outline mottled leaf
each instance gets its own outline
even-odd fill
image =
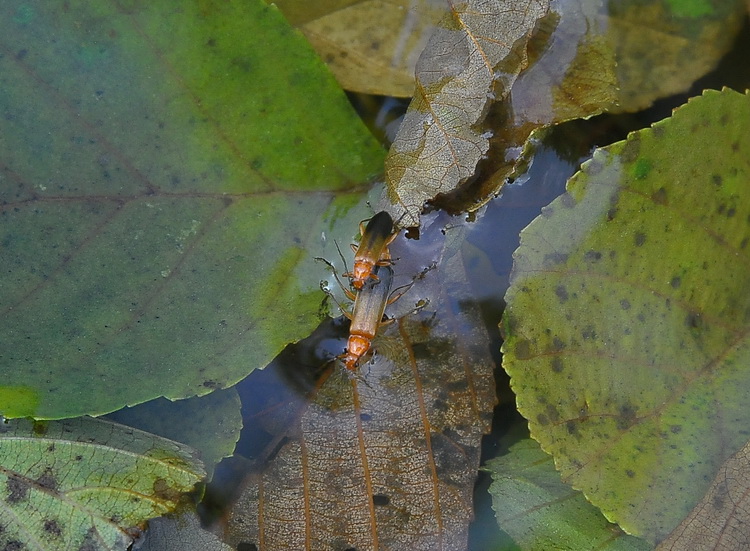
[[[508,453],[488,462],[485,468],[492,473],[493,481],[490,489],[493,499],[493,507],[500,528],[509,534],[523,551],[546,551],[551,549],[577,551],[645,551],[653,548],[648,543],[623,533],[617,526],[609,523],[595,507],[588,503],[583,495],[562,482],[559,474],[554,467],[552,457],[542,451],[537,442],[527,439],[512,446]]]
[[[387,192],[382,203],[403,226],[418,226],[423,203],[437,195],[451,191],[474,174],[475,166],[489,148],[489,136],[480,128],[494,94],[505,94],[518,73],[526,64],[526,56],[521,54],[537,20],[547,12],[548,0],[494,0],[490,2],[473,1],[450,5],[450,11],[434,31],[416,67],[416,87],[412,101],[386,159]],[[502,90],[496,89],[498,79],[504,84]],[[507,61],[512,52],[518,55]]]
[[[721,464],[747,442],[750,413],[746,403],[750,385],[750,255],[750,97],[731,91],[709,91],[675,111],[672,117],[599,151],[568,184],[568,190],[523,231],[506,300],[504,358],[520,411],[529,421],[532,436],[553,456],[565,482],[583,491],[589,500],[628,532],[655,542],[669,534],[705,493]]]
[[[86,417],[64,421],[34,422],[26,420],[7,421],[0,425],[0,485],[4,490],[0,513],[0,547],[7,549],[61,550],[125,550],[148,519],[160,516],[176,508],[184,492],[189,492],[206,473],[191,449],[171,441],[111,422]]]
[[[263,366],[286,344],[307,335],[318,322],[320,270],[312,258],[332,248],[338,221],[361,197],[358,186],[381,170],[382,150],[366,131],[335,82],[302,37],[288,26],[276,9],[260,1],[175,4],[169,1],[109,3],[80,0],[62,3],[36,2],[0,2],[0,243],[2,247],[0,354],[0,411],[7,416],[49,418],[105,413],[160,396],[178,399],[232,385],[255,368]],[[349,234],[352,219],[343,224]]]
[[[346,0],[310,2],[306,0],[282,0],[275,3],[290,21],[302,31],[321,57],[328,65],[343,88],[358,92],[400,97],[409,97],[414,91],[414,70],[416,62],[437,22],[444,14],[446,7],[446,0]]]
[[[459,254],[441,258],[440,267],[426,273],[418,289],[413,288],[393,306],[406,309],[417,298],[430,297],[430,303],[417,313],[405,313],[375,340],[376,358],[361,365],[357,377],[350,379],[339,365],[294,422],[285,428],[288,441],[275,452],[272,462],[248,478],[240,500],[231,514],[227,542],[236,547],[256,545],[259,550],[306,549],[454,550],[466,548],[468,526],[473,514],[472,494],[479,461],[481,436],[488,431],[494,402],[493,363],[487,352],[487,338],[476,304],[470,301]]]
[[[212,392],[205,396],[173,401],[161,398],[111,413],[105,418],[188,445],[200,452],[200,457],[210,477],[214,467],[220,460],[232,454],[242,428],[241,405],[239,396],[234,388]]]
[[[680,551],[686,549],[693,551],[732,551],[750,548],[750,500],[750,445],[749,443],[722,465],[704,497],[669,537],[658,546],[658,551]]]
[[[175,518],[171,517],[160,517],[149,522],[148,528],[143,537],[142,545],[138,547],[138,551],[233,551],[231,547],[220,541],[216,535],[204,529],[201,525],[200,520],[195,513],[187,513]]]

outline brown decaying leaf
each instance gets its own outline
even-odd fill
[[[470,301],[459,254],[441,261],[440,270],[431,270],[425,278],[443,279],[433,289],[450,289],[450,298],[443,290],[426,308],[402,317],[375,340],[376,354],[372,362],[362,363],[357,378],[351,379],[338,366],[287,434],[289,440],[262,471],[249,478],[238,502],[231,513],[226,538],[231,545],[254,544],[260,549],[328,550],[355,548],[359,550],[460,550],[466,548],[468,525],[473,515],[472,492],[479,462],[481,436],[489,430],[494,402],[493,363],[487,352],[487,337],[476,305]]]
[[[317,3],[306,0],[286,0],[279,6],[285,14],[289,11],[300,29],[332,71],[344,89],[363,93],[402,97],[410,97],[414,88],[414,66],[434,27],[445,12],[445,0],[362,0],[355,2]]]
[[[750,466],[750,442],[722,465],[704,497],[676,529],[657,547],[657,551],[679,551],[688,549],[692,551],[734,551],[742,549],[750,549]]]
[[[476,165],[489,147],[489,136],[478,127],[486,115],[488,104],[504,94],[526,64],[526,55],[514,55],[515,64],[504,63],[500,73],[497,69],[509,55],[522,51],[537,20],[548,11],[548,0],[524,0],[484,1],[472,0],[464,3],[451,5],[451,11],[434,31],[416,67],[416,85],[414,97],[385,162],[387,189],[381,203],[402,226],[417,226],[423,203],[441,193],[450,192],[473,175]],[[505,86],[499,91],[498,80]]]

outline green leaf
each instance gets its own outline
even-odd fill
[[[214,467],[220,460],[231,455],[239,438],[242,427],[241,406],[239,395],[234,388],[212,392],[205,396],[186,399],[173,402],[163,398],[156,399],[137,406],[122,409],[107,415],[107,419],[185,444],[199,451],[201,459],[210,477]]]
[[[8,421],[0,425],[0,487],[4,490],[0,513],[0,546],[5,549],[72,550],[125,549],[147,519],[162,515],[176,508],[183,493],[190,491],[205,474],[193,451],[177,443],[111,422],[88,417],[55,422]]]
[[[674,116],[598,152],[568,184],[568,190],[523,231],[506,300],[504,361],[522,413],[529,421],[531,433],[554,458],[565,482],[584,492],[588,499],[628,532],[656,542],[670,532],[705,493],[719,466],[747,442],[750,417],[746,399],[750,388],[750,254],[750,96],[727,91],[709,91],[675,111]]]
[[[500,528],[507,532],[524,551],[546,551],[550,549],[578,551],[594,550],[603,551],[647,550],[653,548],[645,542],[626,535],[615,525],[608,522],[595,507],[588,503],[583,495],[562,482],[559,474],[554,468],[552,457],[542,451],[537,442],[527,439],[512,446],[507,454],[492,460],[485,465],[492,474],[493,482],[489,490],[493,499],[493,507]]]
[[[232,385],[253,369],[265,365],[287,343],[305,336],[318,322],[320,268],[314,263],[337,222],[361,197],[359,185],[381,171],[383,152],[356,117],[341,90],[301,36],[287,25],[276,9],[258,0],[240,3],[206,2],[178,5],[169,1],[109,3],[82,1],[53,3],[37,1],[0,3],[0,241],[3,251],[2,298],[0,413],[48,418],[104,413],[161,396],[178,399]]]

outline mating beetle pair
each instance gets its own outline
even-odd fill
[[[386,306],[400,297],[402,293],[389,298],[393,277],[390,253],[388,247],[398,234],[393,231],[393,220],[387,212],[382,211],[373,216],[365,226],[364,221],[360,223],[361,240],[359,246],[352,245],[355,255],[354,265],[351,272],[346,272],[344,276],[349,277],[352,287],[357,290],[356,294],[349,290],[344,290],[348,297],[354,301],[353,312],[344,312],[351,322],[346,352],[339,357],[348,370],[354,371],[359,361],[370,349],[372,341],[380,327],[388,322],[382,320]]]

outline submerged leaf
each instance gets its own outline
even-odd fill
[[[235,388],[211,392],[205,396],[173,401],[161,398],[132,407],[116,411],[106,416],[107,419],[188,445],[197,450],[210,477],[215,465],[223,458],[232,455],[242,427],[241,406],[240,399]]]
[[[302,31],[321,57],[328,65],[344,89],[364,93],[400,97],[409,97],[414,91],[414,69],[417,60],[435,25],[445,12],[446,0],[347,0],[332,2],[311,2],[307,0],[282,0],[275,3],[294,25]]]
[[[533,437],[553,456],[566,482],[583,491],[589,500],[627,531],[655,542],[668,535],[705,493],[719,466],[746,443],[750,412],[746,405],[750,384],[750,256],[750,97],[728,90],[721,92],[709,91],[675,111],[674,116],[598,152],[568,184],[568,192],[553,203],[523,231],[506,300],[504,364]]]
[[[473,507],[472,496],[482,437],[489,429],[494,401],[493,363],[487,352],[487,339],[476,304],[470,301],[459,254],[442,260],[440,267],[428,273],[393,306],[410,309],[415,294],[429,288],[433,294],[429,304],[417,313],[409,313],[383,331],[374,344],[377,353],[371,362],[362,362],[354,379],[350,379],[338,365],[297,420],[287,426],[287,442],[274,451],[274,458],[261,472],[251,475],[230,518],[228,540],[233,546],[263,549],[357,549],[406,550],[465,549]]]
[[[0,274],[1,356],[0,414],[50,418],[105,413],[160,396],[178,399],[229,386],[270,360],[285,344],[303,337],[318,323],[319,271],[313,260],[331,233],[331,224],[357,202],[357,192],[335,199],[334,191],[351,191],[381,170],[382,152],[352,110],[342,92],[301,36],[291,29],[276,9],[256,0],[241,3],[99,2],[50,3],[38,1],[0,3],[0,235],[3,269]]]
[[[722,465],[706,494],[693,510],[665,541],[658,546],[658,551],[679,551],[687,549],[694,551],[733,551],[750,548],[750,533],[748,529],[750,522],[750,444],[746,444],[743,448]]]
[[[108,421],[89,418],[80,418],[57,422],[10,421],[0,425],[0,486],[6,490],[0,508],[0,545],[3,549],[96,550],[124,550],[148,520],[174,510],[185,492],[189,492],[206,473],[191,449],[168,440]]]
[[[201,525],[200,519],[195,513],[191,512],[175,518],[169,517],[158,518],[150,521],[141,546],[137,547],[138,551],[233,551],[231,547],[220,541],[216,535],[205,530]]]
[[[497,0],[490,2],[472,1],[460,4],[451,4],[450,12],[433,33],[416,67],[416,87],[413,99],[386,159],[385,171],[388,188],[382,204],[404,226],[418,226],[423,203],[437,195],[451,191],[473,175],[477,163],[489,147],[489,137],[480,128],[494,93],[506,94],[517,73],[526,66],[526,56],[521,54],[537,20],[545,14],[549,4],[548,0],[526,0],[520,3],[512,0]],[[504,84],[503,90],[496,90],[498,78]],[[503,62],[502,73],[497,72]],[[514,52],[517,56],[507,60]]]
[[[512,446],[507,454],[490,461],[485,467],[492,473],[493,482],[489,490],[493,498],[493,507],[500,528],[509,534],[523,551],[567,550],[576,551],[622,551],[649,550],[653,547],[643,541],[625,534],[615,525],[608,522],[597,509],[587,502],[584,496],[563,483],[553,464],[552,457],[542,451],[537,442],[527,439]]]

